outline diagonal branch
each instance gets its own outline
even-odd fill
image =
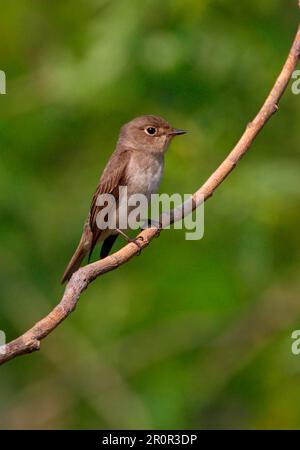
[[[139,250],[135,244],[131,243],[106,258],[85,266],[74,273],[65,290],[63,297],[56,307],[46,316],[38,322],[34,326],[19,337],[0,348],[0,365],[20,355],[33,352],[40,348],[40,341],[53,331],[75,308],[81,294],[95,278],[115,269],[124,264],[137,254]],[[273,87],[263,105],[253,121],[249,123],[237,144],[222,163],[208,179],[193,195],[194,207],[211,197],[216,189],[232,171],[238,162],[249,149],[255,138],[274,113],[278,110],[278,102],[286,89],[299,60],[300,50],[300,25],[286,61]],[[149,228],[139,234],[144,238],[140,245],[145,248],[160,231],[156,228]]]

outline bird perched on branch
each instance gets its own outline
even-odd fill
[[[134,194],[144,194],[148,198],[158,190],[162,178],[164,163],[164,154],[173,137],[185,133],[185,131],[174,128],[165,120],[159,116],[145,115],[134,119],[122,127],[116,147],[104,170],[92,199],[89,215],[83,229],[83,233],[78,246],[67,267],[62,279],[62,283],[70,279],[71,275],[79,268],[82,261],[87,254],[91,255],[95,245],[99,242],[103,242],[99,258],[107,257],[118,235],[122,235],[128,242],[134,242],[139,245],[136,239],[130,239],[126,234],[126,230],[122,230],[117,221],[115,229],[101,228],[97,222],[97,216],[103,207],[97,201],[100,195],[110,194],[115,198],[118,218],[122,215],[122,211],[129,213],[129,209],[120,195],[120,187],[127,187],[127,198]]]

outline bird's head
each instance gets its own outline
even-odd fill
[[[129,148],[132,148],[139,151],[144,151],[158,153],[164,153],[173,137],[186,133],[186,131],[172,127],[166,120],[161,117],[152,115],[143,115],[132,120],[123,126],[120,132],[119,143]]]

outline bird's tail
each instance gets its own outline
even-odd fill
[[[85,223],[84,230],[80,242],[67,267],[62,278],[61,283],[63,284],[70,279],[73,273],[78,270],[84,258],[90,250],[92,243],[92,238],[93,236],[88,223]]]

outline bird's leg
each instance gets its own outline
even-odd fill
[[[121,235],[128,243],[135,243],[139,249],[138,255],[140,255],[142,249],[142,245],[138,242],[139,240],[143,241],[145,239],[141,236],[136,237],[138,238],[130,238],[126,233],[121,230],[117,228],[116,229],[117,233]]]

